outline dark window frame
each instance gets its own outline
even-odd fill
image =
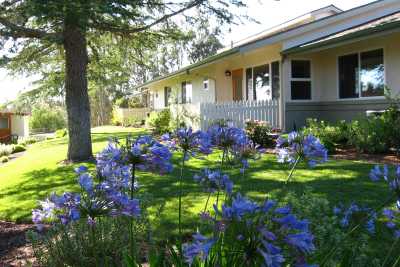
[[[362,64],[362,60],[361,55],[366,53],[373,52],[381,50],[382,52],[383,77],[383,87],[385,87],[386,81],[386,73],[385,50],[382,46],[378,48],[371,49],[365,50],[361,50],[346,54],[340,55],[337,58],[337,96],[339,100],[346,100],[369,99],[382,99],[385,97],[384,94],[376,96],[363,96],[362,93],[361,69]],[[358,72],[356,75],[357,87],[358,85],[357,92],[358,96],[349,98],[341,97],[340,78],[340,61],[339,63],[340,58],[348,56],[352,56],[353,55],[357,55],[358,61],[358,69],[357,67]]]
[[[310,59],[294,59],[290,60],[290,91],[291,97],[290,97],[292,101],[309,101],[313,99],[312,95],[313,89],[313,84],[312,80],[313,76],[312,69],[312,60]],[[293,62],[297,62],[301,61],[305,61],[309,62],[309,77],[302,77],[304,78],[297,77],[293,77]],[[309,91],[305,98],[294,98],[293,95],[293,87],[294,83],[309,83]]]
[[[6,122],[7,128],[0,128],[0,130],[9,130],[10,128],[10,122],[9,117],[5,117],[1,116],[0,119],[1,120],[7,121]]]

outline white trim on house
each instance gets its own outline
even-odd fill
[[[314,68],[313,60],[309,58],[299,58],[295,57],[297,58],[291,58],[289,61],[290,65],[289,63],[288,78],[289,76],[288,82],[289,94],[290,98],[285,101],[296,102],[314,102],[315,100],[314,84],[313,77],[314,77],[313,72],[313,66]],[[292,89],[291,82],[293,81],[310,81],[311,85],[310,99],[293,99],[292,94]],[[309,61],[310,63],[310,78],[293,78],[292,75],[292,61]]]

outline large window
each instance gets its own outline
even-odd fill
[[[380,49],[371,51],[342,56],[340,56],[338,60],[339,74],[339,98],[345,99],[348,98],[373,97],[384,95],[384,56],[383,49]]]
[[[6,117],[0,117],[0,129],[8,129],[9,127],[8,122],[8,118]]]
[[[279,98],[280,96],[280,62],[278,61],[276,61],[271,63],[271,68],[272,90],[272,98],[275,99]]]
[[[251,68],[246,68],[246,100],[266,100],[275,97],[272,95],[271,82],[270,67],[269,63],[264,65],[258,66]],[[279,95],[276,96],[279,97]]]
[[[182,92],[181,96],[182,98],[182,102],[183,104],[187,103],[191,103],[192,101],[192,84],[189,82],[182,82]]]
[[[311,100],[311,62],[308,60],[291,60],[291,83],[290,81],[291,88],[291,100]]]
[[[172,90],[171,87],[164,87],[164,101],[165,107],[169,106],[169,105],[171,101],[172,94]]]

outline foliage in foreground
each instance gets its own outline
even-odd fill
[[[337,146],[349,145],[355,147],[359,152],[376,153],[388,153],[393,149],[400,154],[400,98],[390,96],[390,90],[387,89],[387,98],[390,103],[389,108],[380,114],[373,114],[367,117],[360,118],[351,122],[340,121],[336,123],[330,123],[323,121],[318,121],[315,119],[308,119],[306,127],[302,130],[304,134],[311,134],[317,137],[331,153],[335,151]]]
[[[51,199],[42,203],[42,209],[34,211],[39,226],[43,219],[53,219],[54,226],[46,236],[33,235],[35,251],[43,259],[43,266],[56,262],[71,262],[71,266],[76,266],[67,250],[70,245],[81,251],[82,257],[92,263],[136,266],[146,261],[153,266],[311,266],[306,263],[316,263],[328,266],[383,266],[396,264],[396,255],[399,226],[399,207],[383,211],[385,227],[381,222],[382,207],[393,204],[393,197],[379,207],[362,207],[354,203],[350,205],[337,203],[333,206],[325,200],[313,197],[308,193],[297,195],[290,193],[277,201],[268,199],[260,203],[234,192],[232,179],[224,173],[227,168],[238,167],[244,170],[250,166],[248,161],[259,157],[253,155],[260,153],[248,139],[243,130],[230,127],[214,126],[207,132],[194,132],[189,129],[181,129],[172,135],[163,135],[161,143],[149,137],[141,137],[136,140],[128,140],[123,147],[113,143],[98,156],[97,176],[91,177],[84,168],[79,168],[79,182],[82,189],[79,200],[58,202]],[[186,239],[180,229],[178,239],[155,244],[152,238],[146,213],[146,205],[141,204],[141,216],[137,217],[130,213],[124,213],[125,205],[136,199],[142,204],[145,200],[137,187],[136,169],[163,173],[170,170],[171,150],[181,158],[179,166],[182,172],[190,158],[210,154],[212,149],[222,152],[217,170],[205,169],[193,178],[209,195],[216,194],[217,200],[213,205],[209,204],[209,197],[199,218],[197,230],[192,239]],[[295,169],[299,162],[307,162],[311,168],[326,161],[327,150],[314,136],[291,133],[288,139],[278,139],[279,161],[289,164],[291,170],[288,181],[295,178]],[[377,168],[370,175],[375,180],[384,175],[400,202],[400,167],[396,171],[395,176],[390,179],[388,171]],[[179,200],[179,229],[182,221],[181,211],[186,205]],[[187,178],[180,175],[177,190],[182,194],[182,180]],[[101,253],[93,255],[93,247],[102,246]],[[55,238],[63,235],[74,237],[69,239]],[[107,230],[117,236],[113,239],[107,234]],[[97,213],[100,203],[107,205]],[[114,246],[118,255],[107,249]],[[281,185],[290,191],[290,183]],[[125,235],[117,235],[122,228]],[[121,185],[115,191],[115,184]],[[143,224],[147,227],[136,227]],[[90,239],[94,235],[99,238]]]

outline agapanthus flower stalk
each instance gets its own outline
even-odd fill
[[[278,162],[283,163],[288,163],[291,165],[291,169],[286,181],[287,184],[291,179],[296,169],[298,164],[302,161],[306,162],[310,167],[315,167],[317,164],[326,162],[328,158],[328,151],[321,142],[317,138],[312,135],[304,135],[300,133],[294,132],[288,133],[288,138],[279,137],[277,141],[276,147],[278,152]]]

